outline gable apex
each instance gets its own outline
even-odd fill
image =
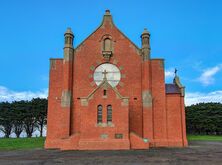
[[[104,15],[103,18],[102,22],[100,26],[100,27],[106,25],[104,24],[109,24],[110,26],[114,26],[113,19],[112,20],[112,15],[110,14],[110,10],[106,10]]]
[[[112,16],[110,12],[110,10],[106,10],[101,23],[96,29],[97,30],[95,30],[86,38],[74,49],[77,49],[91,36],[98,30],[101,28],[103,28],[105,25],[106,24],[110,25],[111,27],[115,27],[119,33],[121,33],[126,39],[130,41],[131,44],[135,46],[135,48],[139,51],[141,50],[138,46],[127,37],[123,32],[118,29],[120,28],[117,28],[117,25],[116,27],[113,21]]]

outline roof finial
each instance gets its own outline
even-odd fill
[[[110,12],[110,10],[108,9],[106,10],[105,11],[105,15],[111,15]]]
[[[150,32],[146,29],[148,28],[144,28],[144,32],[143,30],[142,35],[146,34],[150,35]]]
[[[66,34],[72,34],[73,36],[73,33],[70,27],[68,27],[65,33]]]
[[[175,72],[175,78],[177,75],[177,71],[179,71],[175,68],[174,74]]]

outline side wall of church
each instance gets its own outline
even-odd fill
[[[152,145],[157,146],[167,146],[166,135],[166,105],[165,90],[165,86],[164,67],[164,60],[162,59],[152,59],[151,62],[151,67],[152,83],[152,87],[153,107],[153,136],[154,140]]]
[[[185,117],[184,108],[181,107],[185,107],[184,106],[183,102],[181,102],[184,98],[179,95],[181,94],[168,94],[166,95],[167,113],[167,134],[168,142],[169,146],[186,146],[187,144],[186,137],[185,124],[185,120],[184,122]]]
[[[62,91],[63,71],[63,59],[51,59],[50,62],[50,74],[49,89],[48,102],[48,106],[47,121],[48,119],[47,128],[47,142],[52,142],[57,139],[61,138],[63,135],[63,131],[61,127],[64,119],[63,117],[63,113],[61,110],[61,95]],[[54,149],[56,145],[57,144],[54,144]]]

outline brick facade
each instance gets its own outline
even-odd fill
[[[164,59],[150,59],[150,53],[149,32],[145,29],[141,36],[142,42],[142,48],[139,48],[126,37],[114,24],[109,11],[107,10],[104,16],[101,24],[92,34],[77,47],[73,48],[74,36],[70,28],[66,31],[65,36],[64,59],[50,59],[50,75],[48,105],[48,116],[47,135],[45,144],[45,148],[58,148],[64,150],[103,150],[136,149],[147,149],[150,147],[159,147],[163,146],[170,147],[182,147],[187,146],[185,123],[184,100],[184,88],[180,83],[177,75],[172,84],[165,84],[164,77]],[[110,85],[108,80],[104,76],[102,82],[98,85],[96,84],[93,77],[95,69],[99,66],[105,63],[113,64],[120,70],[121,78],[117,86]],[[107,122],[108,113],[107,108],[108,104],[112,106],[112,122]],[[98,104],[103,107],[102,111],[101,122],[98,123]],[[104,46],[104,43],[109,44]]]

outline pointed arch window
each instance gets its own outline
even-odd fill
[[[102,105],[98,105],[97,108],[97,123],[102,123],[102,109],[103,109]]]
[[[107,108],[107,123],[112,122],[112,105],[108,105]]]

